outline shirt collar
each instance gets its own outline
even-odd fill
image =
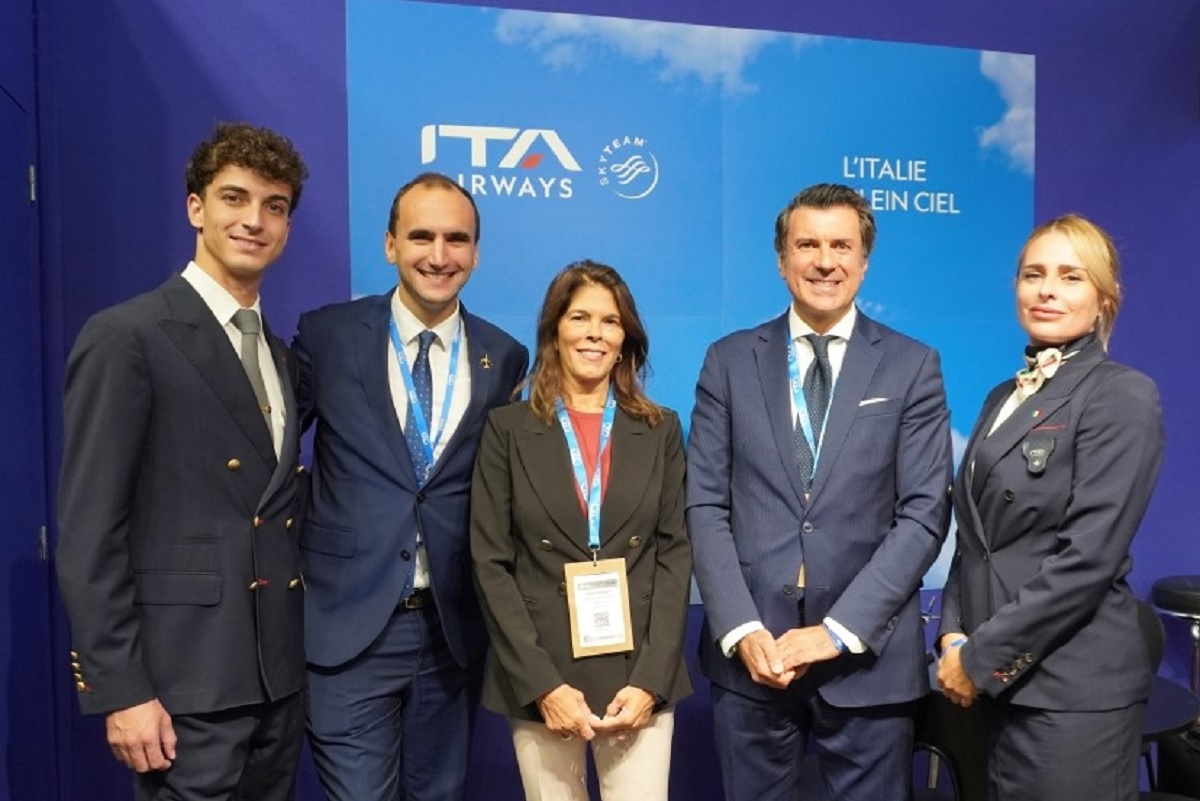
[[[235,312],[242,308],[236,299],[223,287],[194,261],[190,261],[181,276],[194,288],[222,326],[230,325]],[[261,316],[261,308],[260,297],[256,296],[254,303],[249,307]]]
[[[839,338],[848,342],[853,332],[857,317],[857,309],[853,303],[847,313],[826,333]],[[794,341],[811,333],[815,333],[811,326],[802,320],[796,312],[794,306],[789,303],[788,312],[788,318],[790,341]]]
[[[399,297],[399,287],[392,294],[391,305],[391,310],[399,331],[402,343],[408,344],[417,339],[422,331],[426,330],[426,326],[402,303]],[[456,302],[455,310],[443,321],[431,329],[435,334],[439,344],[445,349],[456,333],[461,319],[461,304]]]

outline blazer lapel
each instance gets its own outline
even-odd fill
[[[790,345],[787,313],[772,322],[764,329],[754,350],[763,395],[771,430],[788,480],[801,504],[805,502],[805,483],[800,474],[796,453],[795,424],[791,412],[791,393],[787,359]]]
[[[297,409],[289,354],[284,344],[271,333],[264,316],[263,322],[264,332],[275,364],[283,395],[285,411],[280,456],[274,472],[260,502],[260,506],[272,497],[285,482],[294,468],[298,455],[299,439]]]
[[[1007,382],[991,390],[985,401],[965,449],[954,484],[953,490],[958,508],[964,509],[971,518],[967,523],[974,536],[982,542],[985,538],[985,532],[977,503],[979,488],[974,484],[975,466],[978,450],[1000,409],[1012,391],[1012,382]],[[958,520],[958,531],[963,531],[964,521]]]
[[[1013,381],[1007,381],[992,390],[986,399],[963,456],[963,464],[967,472],[964,487],[973,504],[978,497],[984,483],[982,479],[984,472],[977,469],[977,461],[980,456],[980,451],[987,439],[995,420],[1015,387]]]
[[[388,360],[392,357],[389,348],[389,334],[391,293],[377,297],[378,303],[358,331],[355,347],[359,377],[362,382],[368,404],[383,435],[383,439],[397,461],[397,479],[407,486],[416,487],[415,469],[405,441],[403,430],[396,414],[388,378],[389,372]]]
[[[474,421],[486,414],[488,400],[494,391],[495,374],[499,371],[494,369],[494,361],[489,352],[491,343],[478,323],[478,319],[466,311],[465,306],[460,305],[460,312],[465,330],[465,348],[461,354],[469,359],[470,381],[468,406],[436,461],[428,479],[432,482],[451,459],[453,454],[465,441]]]
[[[646,492],[655,463],[655,438],[650,435],[650,428],[646,423],[632,419],[618,409],[615,419],[609,447],[611,454],[609,485],[605,489],[605,494],[601,510],[601,544],[606,546],[629,520]]]
[[[874,375],[882,357],[882,350],[878,345],[881,338],[879,330],[866,316],[859,311],[853,334],[847,344],[847,350],[830,399],[830,407],[821,442],[812,491],[814,498],[825,485],[857,414],[860,402],[864,399],[871,380]]]
[[[516,442],[521,464],[538,499],[555,525],[575,550],[585,557],[590,556],[586,518],[578,500],[570,458],[564,435],[557,421],[548,426],[527,410],[524,423],[516,432]]]
[[[972,491],[978,494],[995,466],[1021,442],[1030,432],[1067,403],[1077,386],[1106,357],[1098,344],[1092,343],[1063,364],[1054,378],[1046,382],[1039,391],[1022,402],[1004,422],[989,436],[982,437],[975,455]],[[988,419],[995,419],[993,413]],[[1001,392],[1004,398],[1009,396]]]
[[[247,438],[263,461],[273,469],[277,462],[271,435],[240,360],[230,345],[228,336],[197,292],[181,276],[175,275],[161,287],[172,316],[159,322],[164,332],[187,358]]]

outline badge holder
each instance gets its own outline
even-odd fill
[[[626,566],[623,557],[593,561],[568,563],[564,565],[573,657],[578,658],[631,651],[633,644]]]

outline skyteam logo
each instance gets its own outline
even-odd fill
[[[444,173],[457,174],[458,182],[473,195],[571,199],[574,193],[570,173],[582,171],[580,165],[556,131],[548,129],[440,124],[429,124],[421,128],[421,162],[425,165],[437,162]]]
[[[630,200],[638,200],[646,197],[654,191],[659,179],[659,166],[656,158],[647,146],[646,138],[627,135],[622,138],[614,138],[602,148],[598,161],[598,176],[600,185],[609,188],[619,197]]]

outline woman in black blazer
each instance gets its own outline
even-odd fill
[[[1028,239],[1019,257],[1016,294],[1018,319],[1029,338],[1025,369],[989,393],[953,486],[958,547],[944,592],[938,679],[949,699],[967,707],[982,695],[989,734],[989,798],[1099,801],[1137,799],[1141,723],[1153,673],[1138,623],[1137,604],[1126,581],[1131,565],[1129,548],[1149,502],[1161,462],[1163,439],[1160,402],[1155,384],[1140,372],[1107,360],[1107,346],[1120,301],[1117,253],[1108,235],[1088,220],[1070,214],[1041,225]]]
[[[471,545],[476,577],[492,646],[483,695],[484,707],[509,717],[527,799],[587,799],[584,779],[586,742],[591,743],[604,800],[666,799],[674,704],[692,691],[682,655],[690,584],[691,554],[685,531],[683,497],[685,462],[678,416],[650,402],[641,388],[649,344],[628,287],[613,268],[586,261],[567,266],[550,284],[538,321],[536,358],[529,380],[530,400],[492,411],[483,434],[472,485]],[[583,609],[591,600],[568,571],[599,564],[601,586],[618,586],[612,577],[623,574],[625,606]],[[578,613],[572,620],[567,597],[569,583]]]

